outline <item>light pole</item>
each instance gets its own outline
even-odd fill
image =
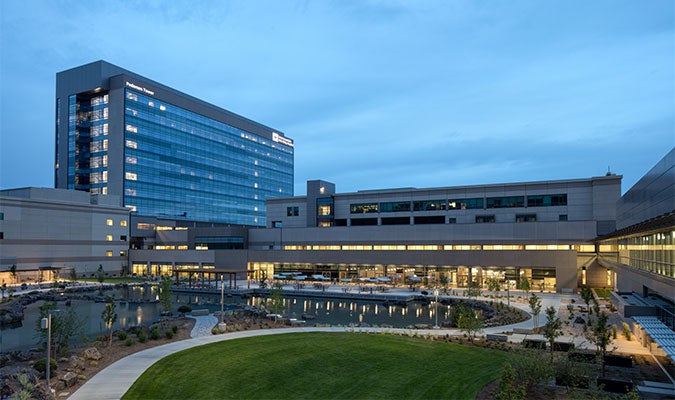
[[[46,385],[49,393],[51,393],[50,380],[50,372],[51,350],[51,341],[52,319],[52,314],[61,311],[57,309],[55,310],[48,310],[48,317],[41,319],[41,325],[42,329],[47,329],[48,337],[47,335],[46,356]]]
[[[439,328],[438,323],[438,299],[439,291],[437,287],[434,291],[435,299],[435,324],[434,328],[437,329]]]
[[[220,321],[218,325],[218,330],[222,332],[224,332],[226,328],[226,324],[224,322],[224,290],[225,284],[224,279],[222,279],[221,284],[221,306]]]

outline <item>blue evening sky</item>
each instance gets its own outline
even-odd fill
[[[295,140],[295,194],[305,194],[305,180],[322,179],[335,182],[338,192],[395,187],[433,187],[603,176],[608,170],[624,176],[624,192],[672,148],[675,141],[674,2],[670,0],[550,1],[456,1],[452,0],[378,1],[122,1],[4,0],[0,2],[0,188],[53,185],[55,88],[55,72],[102,59],[277,129]]]

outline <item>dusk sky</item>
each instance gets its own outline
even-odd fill
[[[101,59],[279,130],[295,140],[295,195],[304,195],[306,179],[322,179],[336,183],[338,192],[399,187],[433,187],[580,178],[604,175],[608,169],[623,176],[624,193],[675,145],[675,1],[547,1],[118,1],[4,0],[0,2],[0,187],[53,186],[55,98],[55,73]]]

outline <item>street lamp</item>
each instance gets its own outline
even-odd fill
[[[225,329],[225,324],[223,320],[224,316],[224,290],[225,284],[222,274],[221,276],[221,305],[220,322],[218,325],[218,330],[220,331],[224,331]]]
[[[48,337],[47,335],[46,354],[46,385],[49,393],[51,393],[50,380],[50,372],[51,350],[51,341],[52,319],[52,313],[60,312],[60,310],[56,309],[54,310],[48,310],[48,316],[41,319],[41,325],[42,329],[47,329]]]
[[[437,329],[439,328],[438,323],[438,298],[439,292],[438,288],[435,288],[434,292],[435,298],[435,324],[434,328]]]

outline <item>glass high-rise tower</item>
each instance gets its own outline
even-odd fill
[[[265,226],[265,199],[273,197],[293,196],[294,149],[292,140],[276,130],[195,98],[104,61],[92,63],[57,73],[56,96],[56,142],[55,187],[122,196],[124,206],[132,207],[136,215],[169,219],[260,226]]]

